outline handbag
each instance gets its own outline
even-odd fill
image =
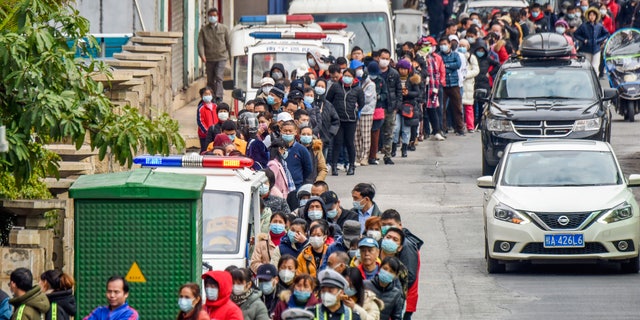
[[[374,109],[373,118],[374,122],[376,120],[383,120],[385,116],[385,112],[384,108],[380,107],[381,108],[376,108]]]
[[[411,103],[405,102],[401,104],[401,115],[405,118],[411,119],[414,115],[414,107]]]

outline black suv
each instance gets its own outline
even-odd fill
[[[533,139],[556,138],[587,139],[609,141],[611,129],[611,114],[608,101],[616,97],[615,89],[603,89],[590,63],[581,57],[571,57],[571,48],[563,35],[552,33],[540,33],[527,37],[522,44],[520,57],[512,58],[503,64],[496,76],[491,94],[482,88],[475,91],[475,98],[485,103],[481,122],[482,142],[482,175],[492,175],[506,147],[510,142]]]

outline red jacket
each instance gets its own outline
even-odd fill
[[[604,15],[602,18],[602,23],[605,29],[611,34],[613,34],[615,31],[615,25],[613,19],[607,15]]]
[[[616,0],[611,0],[607,5],[608,10],[612,13],[612,19],[614,24],[614,26],[616,21],[618,13],[619,13],[620,7],[615,1]]]
[[[213,103],[202,103],[198,105],[197,125],[198,123],[198,136],[201,138],[207,138],[207,131],[209,127],[214,125],[218,123],[217,112],[216,114],[217,106]]]
[[[446,85],[446,69],[443,61],[441,56],[437,53],[433,53],[433,57],[435,61],[439,71],[440,77],[440,82],[442,87]]]
[[[218,284],[219,288],[218,299],[213,301],[206,300],[205,307],[211,320],[244,320],[244,318],[241,310],[230,298],[232,287],[232,279],[230,273],[223,271],[209,271],[202,276],[203,279],[210,278],[214,279]]]
[[[409,312],[416,312],[417,308],[418,296],[419,276],[416,276],[416,279],[411,287],[408,289],[406,303],[406,311]],[[416,272],[415,270],[416,275],[419,275],[421,262],[420,259],[420,253],[418,250],[418,266]]]

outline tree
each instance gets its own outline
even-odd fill
[[[165,113],[153,119],[141,115],[136,108],[128,107],[116,108],[105,95],[103,85],[91,79],[91,75],[98,73],[110,74],[107,67],[99,61],[74,58],[75,47],[81,39],[88,37],[89,22],[70,6],[68,0],[2,0],[0,7],[0,123],[6,125],[9,152],[0,154],[0,172],[12,172],[18,183],[31,180],[32,175],[56,174],[58,158],[42,147],[46,144],[61,141],[71,141],[78,149],[89,137],[91,148],[98,148],[101,161],[110,152],[121,165],[131,165],[133,156],[143,149],[152,154],[168,154],[173,144],[178,150],[184,148],[184,142],[178,133],[178,124]],[[98,47],[95,38],[89,36],[89,49]],[[73,40],[73,49],[66,43]]]

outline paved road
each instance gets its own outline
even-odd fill
[[[618,274],[618,265],[541,265],[516,267],[506,274],[490,275],[486,274],[483,252],[482,190],[475,186],[475,179],[481,175],[480,135],[476,133],[461,137],[450,136],[446,142],[423,141],[416,152],[410,152],[407,159],[395,158],[396,166],[381,165],[356,168],[356,175],[347,177],[342,170],[340,177],[329,177],[328,182],[343,200],[344,206],[351,206],[350,190],[357,182],[371,182],[378,188],[375,200],[382,209],[395,208],[402,214],[404,225],[427,242],[421,251],[422,260],[419,307],[415,319],[640,319],[640,305],[637,298],[639,275]],[[616,114],[612,132],[612,144],[621,162],[625,175],[640,173],[640,123],[626,123]],[[636,198],[640,200],[640,190],[636,190]]]

